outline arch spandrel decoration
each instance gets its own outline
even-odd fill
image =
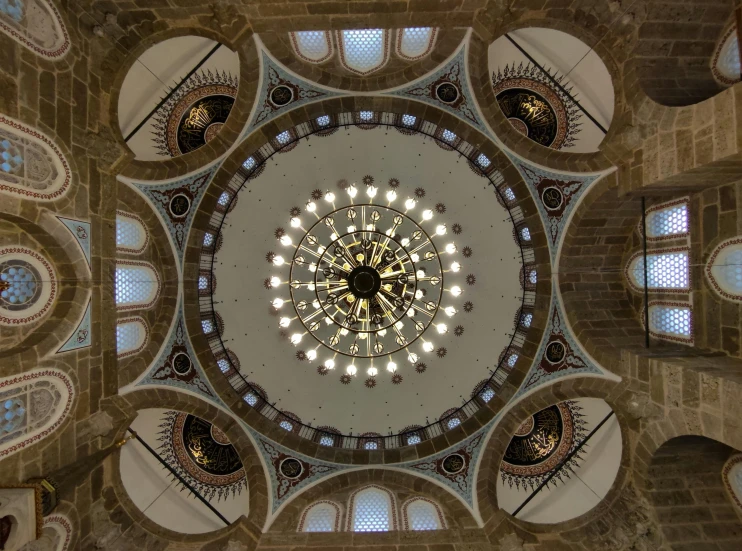
[[[51,2],[44,0],[7,0],[0,3],[0,30],[24,46],[42,57],[53,60],[62,58],[70,49],[70,41],[68,33],[59,13],[56,8]]]
[[[31,323],[41,318],[49,312],[58,292],[58,287],[55,273],[50,263],[42,256],[36,252],[23,247],[6,247],[0,249],[0,325],[16,326]]]
[[[74,388],[69,378],[60,371],[49,369],[26,372],[22,375],[0,379],[0,453],[1,460],[45,438],[57,429],[65,419],[70,410],[74,396]]]
[[[71,172],[68,162],[52,140],[38,131],[20,122],[0,114],[0,191],[33,200],[52,200],[62,196],[68,190],[71,180]]]

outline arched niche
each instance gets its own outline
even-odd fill
[[[507,33],[490,44],[488,51],[488,66],[497,103],[514,128],[542,146],[574,153],[584,153],[597,151],[612,122],[615,102],[612,78],[606,66],[595,51],[579,39],[562,31],[544,28],[528,27]]]
[[[138,160],[151,161],[176,157],[196,150],[214,138],[226,122],[237,96],[240,74],[239,55],[228,47],[208,38],[190,35],[167,39],[146,50],[130,68],[124,79],[118,99],[118,115],[119,127],[128,147],[132,150]]]
[[[225,434],[212,424],[198,417],[179,411],[155,408],[141,410],[130,428],[191,486],[231,523],[249,512],[249,495],[244,468],[237,452]],[[189,534],[201,534],[223,529],[226,525],[207,507],[180,484],[146,448],[139,440],[133,440],[122,449],[119,460],[119,467],[123,486],[132,502],[145,516],[158,525],[174,532]]]

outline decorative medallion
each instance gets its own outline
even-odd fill
[[[246,486],[246,478],[244,468],[237,452],[223,432],[206,421],[192,415],[175,411],[167,411],[162,419],[158,436],[160,454],[166,463],[201,494],[206,500],[211,500],[216,496],[218,501],[239,495]]]
[[[435,96],[441,101],[448,104],[454,104],[459,98],[460,94],[458,89],[455,84],[445,81],[435,86]]]
[[[298,460],[292,457],[281,460],[279,467],[279,471],[282,476],[289,479],[295,479],[301,476],[303,470],[303,464]]]
[[[213,175],[213,170],[209,170],[169,183],[140,183],[136,182],[132,184],[137,190],[143,193],[154,206],[164,221],[171,235],[173,243],[179,258],[182,259],[191,223],[196,209],[191,207],[199,203]]]
[[[226,122],[237,95],[239,79],[227,72],[202,71],[193,75],[184,83],[177,90],[154,114],[154,142],[161,155],[174,157],[194,151],[212,140]]]
[[[446,456],[441,463],[441,466],[444,472],[449,475],[454,475],[462,471],[466,466],[466,460],[464,456],[457,453]]]
[[[181,377],[188,375],[193,367],[193,363],[187,353],[181,352],[175,355],[172,360],[172,367],[176,374]]]
[[[547,408],[536,413],[519,427],[508,446],[500,467],[500,472],[503,482],[507,482],[509,486],[526,491],[528,486],[533,489],[549,476],[560,463],[579,445],[587,432],[580,407],[574,402],[567,401]],[[582,458],[580,449],[570,460],[549,482],[554,485],[564,481],[562,477],[568,475],[564,469],[577,466]]]
[[[517,131],[543,146],[558,149],[572,147],[575,142],[575,137],[581,130],[579,121],[582,115],[577,105],[570,96],[573,88],[569,85],[556,86],[552,78],[561,83],[564,78],[546,73],[539,68],[529,64],[524,67],[522,63],[518,67],[506,65],[504,69],[492,74],[492,83],[497,101],[503,113]]]
[[[22,247],[6,247],[0,249],[0,324],[14,326],[34,322],[48,313],[57,295],[57,279],[49,262],[42,256],[33,250]]]
[[[72,234],[82,251],[90,269],[91,263],[90,241],[91,239],[91,226],[89,222],[87,222],[56,216]]]
[[[321,346],[308,347],[304,357],[308,362],[321,361],[327,369],[334,369],[338,355],[348,363],[344,367],[347,375],[352,377],[365,367],[367,388],[375,388],[378,370],[373,364],[374,359],[385,359],[389,371],[393,374],[404,360],[416,365],[421,354],[435,351],[441,359],[448,352],[445,347],[435,347],[433,342],[449,331],[445,321],[456,314],[455,301],[463,292],[456,279],[462,265],[453,261],[451,270],[443,270],[441,257],[456,257],[457,249],[453,243],[439,243],[448,230],[445,224],[431,225],[435,232],[427,233],[435,214],[433,210],[422,207],[418,220],[408,212],[416,205],[416,199],[407,199],[399,208],[394,204],[398,193],[391,189],[380,204],[374,203],[378,190],[373,184],[373,176],[367,175],[363,180],[367,187],[361,191],[351,184],[339,198],[329,191],[323,196],[330,210],[310,200],[305,208],[311,221],[303,228],[300,209],[291,212],[290,227],[301,230],[275,232],[280,242],[290,250],[290,258],[274,255],[271,262],[278,268],[288,266],[287,276],[274,275],[267,279],[271,289],[287,288],[285,296],[273,298],[273,306],[279,311],[288,305],[293,311],[279,318],[279,326],[285,331],[298,321],[299,327],[291,331],[290,342],[297,346],[306,338],[315,339]],[[358,194],[368,195],[367,202],[355,198]],[[419,187],[415,195],[423,198],[424,190]],[[341,378],[342,383],[347,384],[353,379]],[[436,331],[427,331],[432,324]],[[328,359],[320,358],[324,352]]]
[[[262,51],[261,61],[263,75],[258,98],[256,103],[257,107],[252,117],[251,123],[247,126],[243,137],[250,131],[280,115],[287,107],[291,109],[316,101],[341,95],[340,93],[320,88],[313,84],[290,74],[264,51]]]
[[[89,299],[88,303],[81,319],[77,326],[65,343],[58,349],[57,353],[62,353],[89,347],[92,345],[91,307],[91,300]]]

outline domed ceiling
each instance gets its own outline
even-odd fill
[[[474,387],[497,367],[499,355],[510,342],[523,293],[520,282],[521,256],[507,210],[500,206],[493,186],[463,157],[445,150],[428,137],[368,126],[347,128],[292,144],[266,162],[262,173],[242,188],[222,229],[223,241],[214,266],[214,308],[224,322],[223,342],[248,382],[261,386],[278,408],[314,426],[331,426],[344,433],[387,432],[437,420],[445,411],[468,400]]]

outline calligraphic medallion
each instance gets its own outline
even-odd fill
[[[455,474],[463,470],[466,465],[466,461],[462,455],[458,454],[452,454],[446,457],[445,457],[442,463],[442,467],[445,472],[451,474]]]
[[[283,460],[280,465],[279,470],[282,476],[291,479],[298,478],[302,474],[303,470],[303,466],[301,462],[293,457],[290,457]]]
[[[557,137],[559,128],[556,111],[548,101],[541,95],[534,91],[520,88],[510,88],[500,92],[496,97],[503,114],[508,118],[516,129],[541,145],[548,147],[552,145]],[[512,121],[518,121],[514,125]]]

